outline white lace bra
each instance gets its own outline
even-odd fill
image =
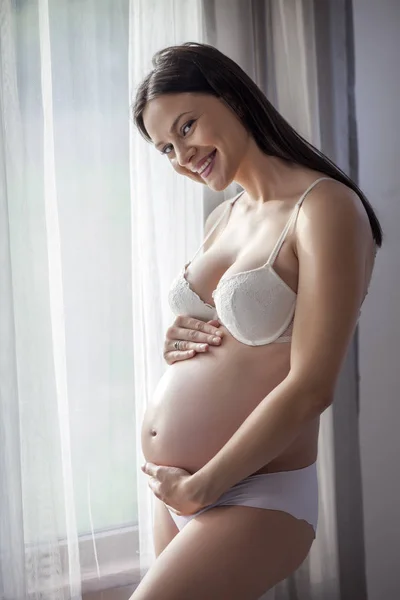
[[[272,267],[290,228],[296,220],[300,208],[305,198],[319,181],[331,178],[321,177],[308,187],[296,204],[287,223],[275,245],[267,262],[260,267],[246,271],[222,276],[212,295],[215,305],[207,304],[192,290],[186,278],[187,269],[204,244],[242,193],[229,202],[226,209],[214,225],[193,258],[184,268],[173,282],[169,292],[169,303],[174,315],[188,315],[206,321],[218,319],[234,338],[247,345],[255,346],[273,343],[290,342],[297,295],[282,279]]]

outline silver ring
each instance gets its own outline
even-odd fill
[[[176,341],[174,344],[174,348],[177,350],[180,350],[180,341]]]

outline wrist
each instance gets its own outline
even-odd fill
[[[204,506],[212,504],[221,496],[223,492],[219,490],[210,472],[204,467],[193,474],[189,482],[192,498],[194,499]]]

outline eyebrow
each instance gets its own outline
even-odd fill
[[[169,134],[172,134],[173,131],[179,121],[181,117],[193,111],[187,111],[182,113],[174,120],[174,121],[169,131]],[[154,146],[157,148],[165,142],[160,141]]]

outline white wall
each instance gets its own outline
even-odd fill
[[[400,353],[400,86],[400,0],[353,0],[355,43],[356,105],[359,148],[359,170],[361,186],[378,212],[386,237],[383,248],[379,253],[370,292],[364,305],[359,331],[360,397],[360,434],[363,486],[368,595],[368,600],[393,600],[400,597]]]

